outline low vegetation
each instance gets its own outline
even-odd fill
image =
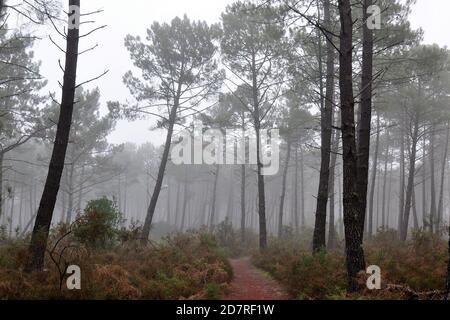
[[[441,238],[428,232],[416,231],[406,244],[399,241],[397,232],[392,230],[381,231],[369,242],[365,246],[367,265],[376,265],[380,267],[382,272],[382,289],[371,291],[367,289],[355,294],[347,293],[345,261],[342,248],[327,253],[323,251],[313,256],[306,245],[301,245],[295,241],[272,241],[268,249],[264,252],[254,252],[253,261],[256,265],[269,273],[286,287],[290,295],[296,299],[308,300],[317,299],[325,300],[346,299],[442,299],[444,295],[448,256],[446,242]],[[360,273],[361,288],[365,286],[368,275]]]
[[[144,248],[139,245],[136,237],[140,232],[139,227],[133,225],[129,228],[120,227],[121,217],[114,203],[105,198],[89,202],[84,212],[71,226],[60,225],[52,230],[51,237],[47,252],[45,272],[23,273],[22,268],[26,260],[28,238],[17,240],[7,243],[0,247],[0,298],[5,299],[220,299],[233,275],[225,254],[213,236],[203,231],[191,232],[169,236],[156,243],[150,243]],[[66,286],[67,270],[68,265],[78,265],[82,270],[81,282],[82,290],[68,290]]]

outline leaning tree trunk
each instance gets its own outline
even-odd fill
[[[378,159],[379,146],[380,136],[380,117],[377,113],[377,128],[376,141],[373,159],[372,173],[371,178],[371,184],[369,196],[369,206],[368,229],[368,238],[371,239],[373,234],[373,224],[374,216],[373,218],[374,204],[374,196],[376,184],[377,171]]]
[[[408,182],[406,191],[406,195],[404,211],[403,216],[403,224],[400,230],[401,232],[401,240],[406,242],[408,232],[409,224],[409,219],[412,203],[412,198],[414,190],[415,167],[417,150],[418,139],[419,127],[419,116],[416,114],[414,122],[414,127],[413,132],[411,149],[409,163]]]
[[[406,121],[402,120],[400,126],[400,168],[399,191],[399,200],[398,223],[398,232],[401,238],[403,222],[403,214],[405,206],[405,137],[404,139],[405,134],[404,123]],[[407,116],[404,112],[402,116]]]
[[[350,0],[339,0],[339,9],[341,26],[340,37],[340,67],[339,78],[341,102],[341,124],[343,147],[343,198],[346,252],[346,264],[347,270],[349,291],[355,291],[359,288],[356,279],[358,273],[365,269],[365,262],[364,253],[361,242],[363,229],[361,227],[361,210],[359,197],[361,193],[358,192],[357,175],[358,171],[357,162],[358,152],[356,148],[355,133],[355,105],[353,92],[352,67],[353,45],[353,25],[352,12]]]
[[[29,248],[29,259],[26,266],[26,271],[42,270],[44,265],[44,261],[49,231],[60,185],[67,149],[70,133],[73,112],[76,84],[76,80],[78,56],[79,36],[79,28],[74,28],[67,30],[66,57],[60,111],[55,140],[47,177],[37,214],[35,223]],[[69,8],[74,6],[80,7],[80,0],[69,0]],[[74,13],[69,11],[70,14]]]
[[[282,182],[279,209],[278,233],[278,238],[282,238],[283,228],[283,216],[284,206],[286,191],[286,183],[289,164],[289,162],[291,151],[291,145],[290,141],[288,141],[287,146],[287,152],[283,170]]]
[[[175,125],[177,112],[179,104],[179,98],[176,98],[173,106],[170,113],[169,120],[169,126],[164,147],[164,149],[154,189],[147,212],[145,222],[142,231],[141,243],[144,245],[147,244],[154,215],[159,195],[161,191],[162,185],[164,179],[165,171],[169,157],[170,148]],[[180,87],[179,85],[178,94],[180,91]],[[179,94],[176,96],[179,97]]]
[[[313,252],[317,252],[326,247],[326,227],[327,205],[329,193],[330,157],[332,134],[332,120],[334,89],[334,73],[335,49],[332,43],[328,40],[327,45],[327,67],[325,103],[322,103],[321,114],[321,164],[319,180],[319,186],[316,207],[315,223],[313,239]],[[324,22],[327,28],[331,28],[330,1],[326,0],[324,3]],[[319,64],[321,65],[322,57],[320,56]],[[320,49],[321,40],[319,36],[319,47]]]

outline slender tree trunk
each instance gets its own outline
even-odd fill
[[[294,189],[293,187],[294,193],[294,205],[293,203],[294,210],[293,208],[295,232],[297,235],[299,231],[299,227],[298,206],[298,170],[299,166],[298,163],[299,159],[298,154],[298,145],[296,145],[295,148],[295,164]]]
[[[180,230],[182,232],[184,231],[186,215],[186,209],[188,201],[187,183],[186,179],[184,182],[183,193],[183,201],[182,212],[182,216]]]
[[[4,203],[3,186],[3,170],[4,158],[4,154],[1,150],[0,152],[0,218],[2,218],[3,212]]]
[[[436,195],[435,172],[435,156],[434,158],[435,150],[434,151],[435,143],[435,128],[433,124],[430,129],[430,159],[429,157],[430,165],[430,221],[432,232],[437,232],[436,225],[437,218],[436,217],[437,210],[436,207]]]
[[[334,98],[334,82],[335,70],[334,66],[335,58],[335,49],[332,43],[327,41],[327,66],[325,103],[321,103],[321,166],[320,170],[318,194],[317,198],[316,207],[315,223],[313,239],[313,252],[317,252],[326,247],[326,226],[327,206],[329,195],[329,184],[332,130],[332,118]],[[332,29],[330,9],[330,0],[324,0],[324,23],[328,28]],[[320,53],[319,58],[319,65],[322,65],[322,57]],[[321,47],[321,39],[319,36],[319,50]],[[322,72],[319,79],[322,83]],[[321,92],[321,98],[323,102],[323,95]]]
[[[174,215],[174,226],[177,230],[178,227],[179,213],[180,200],[181,194],[181,183],[179,182],[178,181],[177,186],[176,201],[176,205]]]
[[[143,228],[142,233],[141,244],[147,244],[148,239],[150,232],[151,226],[162,185],[164,179],[165,171],[169,157],[170,150],[171,144],[179,103],[179,98],[181,89],[180,85],[175,100],[174,105],[171,109],[169,120],[169,125],[168,129],[162,157],[153,193],[151,199],[149,207],[148,206],[145,222]]]
[[[386,199],[387,185],[387,181],[388,167],[390,152],[390,134],[389,130],[387,130],[386,135],[386,147],[385,151],[384,172],[383,179],[382,200],[382,218],[381,226],[383,230],[384,230],[386,226],[386,211],[387,203]],[[388,196],[390,196],[389,193]]]
[[[71,164],[69,173],[68,178],[68,205],[66,217],[66,224],[70,225],[70,224],[72,220],[74,193],[74,164]]]
[[[371,239],[373,234],[373,224],[374,216],[373,218],[374,204],[374,195],[375,191],[377,174],[378,160],[379,147],[380,135],[380,117],[378,112],[377,117],[377,130],[375,148],[373,158],[373,163],[371,177],[371,184],[369,196],[369,206],[368,229],[368,238]]]
[[[329,204],[330,212],[329,216],[328,241],[327,245],[328,249],[333,250],[337,247],[336,231],[335,220],[335,180],[336,170],[337,154],[339,146],[339,135],[336,129],[333,141],[330,170],[330,174],[329,191],[330,195]]]
[[[350,0],[339,0],[339,9],[341,25],[340,40],[340,75],[339,79],[340,85],[341,107],[341,126],[343,146],[343,197],[346,251],[346,262],[348,278],[349,291],[355,291],[359,288],[356,279],[358,273],[365,269],[365,259],[361,241],[362,237],[361,218],[360,194],[357,181],[358,171],[358,166],[357,162],[358,154],[355,138],[356,134],[355,129],[355,107],[353,91],[352,68],[353,46],[353,25],[352,12]]]
[[[23,224],[22,226],[23,220],[23,210],[24,192],[24,188],[22,185],[20,193],[19,214],[19,219],[18,223],[19,227],[19,231],[22,231]]]
[[[300,180],[301,206],[301,225],[303,230],[306,226],[305,205],[305,186],[304,182],[305,172],[304,159],[304,155],[302,147],[300,145]]]
[[[413,188],[412,198],[412,202],[413,216],[414,230],[418,230],[419,228],[418,216],[416,204],[416,199],[415,188]]]
[[[426,231],[430,226],[429,222],[427,218],[427,207],[426,176],[427,173],[426,168],[426,135],[423,136],[422,153],[422,157],[423,161],[422,166],[422,214],[423,226]]]
[[[448,252],[449,259],[448,262],[447,270],[446,287],[446,300],[450,300],[450,226],[449,228],[449,235]]]
[[[389,181],[387,198],[387,204],[386,225],[388,229],[390,228],[391,214],[391,202],[392,198],[391,194],[393,182],[393,175],[392,177],[393,171],[394,161],[395,160],[391,159],[390,163],[390,167],[389,174],[390,172]]]
[[[405,204],[405,141],[404,134],[405,136],[404,124],[404,120],[401,121],[400,140],[400,168],[399,191],[399,202],[398,225],[398,231],[401,239],[402,236],[403,218]],[[402,115],[406,116],[405,114]]]
[[[417,114],[415,115],[411,149],[409,163],[408,182],[406,192],[406,197],[404,210],[403,217],[403,224],[401,228],[401,240],[406,242],[408,232],[409,224],[409,219],[412,202],[412,197],[414,189],[415,168],[417,148],[418,141],[419,125],[419,117]]]
[[[79,184],[78,196],[77,205],[77,209],[76,207],[77,212],[81,212],[82,208],[83,194],[84,187],[85,171],[85,164],[83,164],[81,170],[81,174],[79,179],[80,183]]]
[[[256,58],[254,54],[252,56],[252,84],[253,104],[254,110],[253,114],[255,131],[256,135],[256,146],[257,168],[258,201],[259,227],[259,245],[261,250],[265,250],[267,247],[267,237],[266,214],[265,187],[264,177],[262,174],[263,165],[261,159],[261,138],[260,134],[261,126],[261,119],[259,101],[258,84],[256,66]]]
[[[439,231],[441,227],[442,221],[443,223],[444,199],[445,178],[447,159],[450,136],[450,128],[448,123],[445,125],[447,126],[446,131],[445,146],[443,152],[443,153],[441,172],[440,190],[439,194],[438,211],[437,218],[438,216],[437,225],[437,230]]]
[[[241,196],[240,198],[241,202],[241,238],[244,243],[245,243],[245,237],[246,217],[246,202],[245,204],[246,198],[246,171],[245,164],[242,164],[241,167]]]
[[[39,207],[29,249],[29,258],[25,271],[42,270],[44,265],[45,252],[47,244],[48,235],[52,219],[64,165],[70,132],[73,112],[78,58],[79,32],[79,28],[72,28],[67,31],[66,61],[65,63],[61,105],[54,146],[50,162],[48,174]],[[80,7],[80,0],[69,0],[69,7],[74,6]],[[70,15],[74,13],[69,10]]]
[[[214,228],[215,222],[216,209],[217,189],[220,171],[220,166],[216,164],[214,179],[213,192],[212,199],[210,216],[209,227],[210,232],[212,232]]]
[[[15,196],[15,187],[12,187],[11,190],[10,213],[9,230],[9,238],[12,238],[13,226],[14,218],[14,214]]]
[[[280,239],[283,235],[283,216],[284,206],[286,191],[286,183],[288,170],[289,166],[289,162],[291,151],[291,144],[289,140],[287,143],[287,152],[284,165],[283,171],[282,182],[280,200],[278,228],[278,236]]]

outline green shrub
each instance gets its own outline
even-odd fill
[[[115,202],[104,197],[100,199],[90,201],[87,205],[82,215],[78,216],[73,228],[73,233],[78,242],[90,248],[99,249],[104,249],[109,248],[117,242],[119,233],[119,225],[123,222],[121,213],[119,211]]]

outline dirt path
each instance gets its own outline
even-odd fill
[[[289,300],[288,296],[278,282],[277,282],[251,264],[250,258],[243,258],[237,259],[230,260],[234,273],[234,278],[231,284],[231,290],[228,296],[226,296],[224,300]]]

